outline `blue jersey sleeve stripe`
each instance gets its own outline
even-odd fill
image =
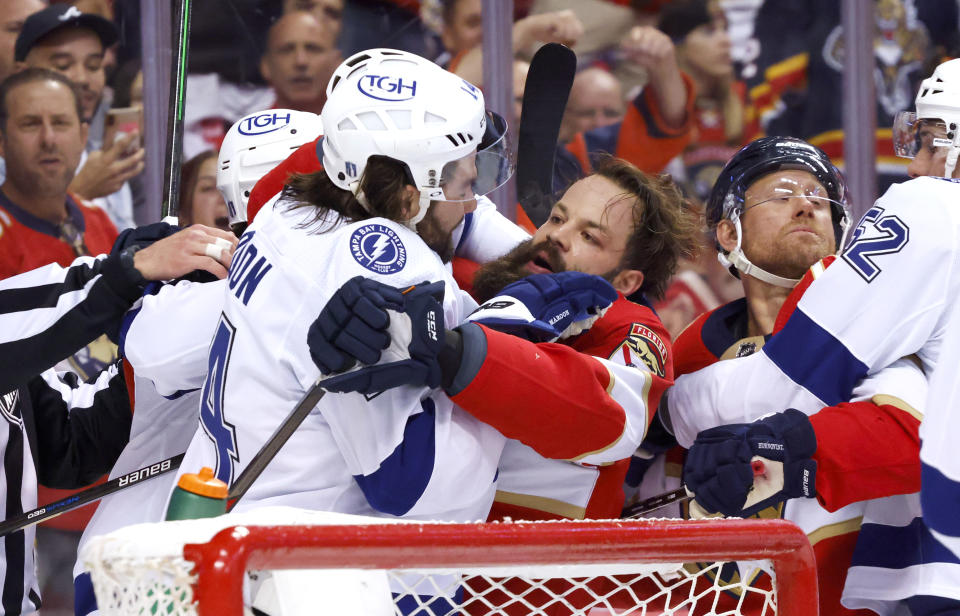
[[[935,468],[925,463],[921,463],[921,505],[924,518],[929,527],[942,534],[952,537],[960,537],[960,482],[952,480]]]
[[[868,523],[861,527],[856,546],[850,565],[891,569],[902,569],[913,566],[934,563],[947,563],[960,564],[960,559],[934,537],[921,518],[916,518],[906,526],[896,526]]]
[[[399,516],[406,514],[417,502],[426,488],[433,471],[435,455],[435,407],[433,401],[428,398],[422,401],[423,411],[409,418],[404,431],[403,440],[391,454],[382,461],[378,470],[368,475],[356,475],[354,478],[371,506],[378,511],[392,515]]]
[[[867,366],[859,360],[838,340],[798,309],[793,313],[785,327],[767,342],[762,350],[789,378],[815,395],[829,406],[850,400],[854,385],[867,375]]]

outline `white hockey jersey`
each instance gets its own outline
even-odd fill
[[[475,305],[457,289],[441,261],[412,231],[382,218],[337,225],[321,233],[310,208],[289,209],[282,203],[262,211],[241,239],[228,278],[223,310],[210,350],[207,375],[201,394],[201,427],[187,451],[181,472],[194,472],[204,465],[215,469],[216,476],[230,484],[320,375],[307,350],[307,330],[332,294],[348,279],[361,274],[401,288],[428,280],[444,280],[448,286],[444,304],[446,322],[458,323]],[[456,412],[444,394],[403,386],[367,400],[362,394],[327,395],[287,443],[239,504],[237,510],[272,504],[351,513],[434,517],[442,510],[448,519],[482,519],[493,498],[493,482],[504,437],[464,413]],[[430,482],[436,468],[450,483]]]

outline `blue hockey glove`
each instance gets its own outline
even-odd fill
[[[566,271],[549,274],[534,274],[507,286],[495,297],[486,302],[470,315],[467,320],[482,324],[496,330],[525,338],[534,342],[552,341],[576,335],[589,329],[617,297],[617,293],[610,283],[598,276],[574,271]]]
[[[382,350],[389,346],[390,339],[386,332],[391,320],[386,309],[400,310],[404,303],[404,298],[400,291],[390,286],[358,276],[350,280],[334,293],[308,331],[307,342],[314,362],[324,374],[341,372],[350,368],[357,362],[373,365],[379,361]]]
[[[794,409],[788,409],[748,424],[731,424],[701,431],[690,449],[684,466],[683,475],[686,487],[696,495],[696,501],[708,512],[719,512],[728,516],[748,516],[777,503],[795,497],[815,498],[815,483],[816,461],[811,458],[816,449],[816,436],[809,418],[803,413]],[[756,476],[750,462],[759,457],[763,471]]]
[[[403,385],[438,387],[441,381],[441,371],[438,356],[444,343],[445,330],[442,303],[445,285],[441,282],[423,283],[404,291],[374,281],[361,279],[364,283],[355,283],[355,289],[345,290],[347,284],[334,295],[310,330],[308,340],[314,360],[325,374],[335,374],[323,380],[323,385],[328,391],[372,394]],[[363,365],[352,368],[355,361]]]

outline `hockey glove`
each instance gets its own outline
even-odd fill
[[[335,374],[323,380],[323,387],[329,391],[372,394],[403,385],[437,387],[442,379],[438,356],[443,345],[445,332],[442,304],[444,286],[443,282],[424,283],[402,292],[398,289],[375,281],[355,278],[335,293],[308,332],[308,343],[315,362],[324,374]],[[360,362],[361,366],[352,368],[355,362]]]
[[[816,438],[811,422],[805,414],[794,409],[788,409],[748,424],[732,424],[708,429],[700,432],[690,449],[684,466],[683,475],[687,488],[695,494],[696,501],[708,512],[719,512],[728,516],[748,516],[777,503],[795,497],[815,498],[815,483],[816,461],[811,458],[816,449]],[[757,456],[763,463],[763,472],[755,476],[751,462]]]
[[[495,297],[486,302],[470,315],[467,320],[482,324],[495,330],[521,337],[534,342],[553,341],[577,335],[589,329],[604,313],[611,303],[617,299],[617,293],[609,282],[598,276],[571,271],[549,274],[534,274],[507,286]]]
[[[308,331],[307,342],[314,362],[324,374],[341,372],[353,367],[355,363],[375,364],[380,360],[381,352],[389,346],[390,340],[386,331],[391,322],[387,308],[402,309],[404,298],[400,291],[390,286],[358,276],[350,280],[334,293]]]

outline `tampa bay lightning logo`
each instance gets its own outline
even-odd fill
[[[350,239],[350,249],[355,260],[363,267],[378,274],[391,274],[401,271],[405,265],[407,257],[405,248],[401,240],[392,228],[377,224],[370,224],[359,228],[354,231]]]

